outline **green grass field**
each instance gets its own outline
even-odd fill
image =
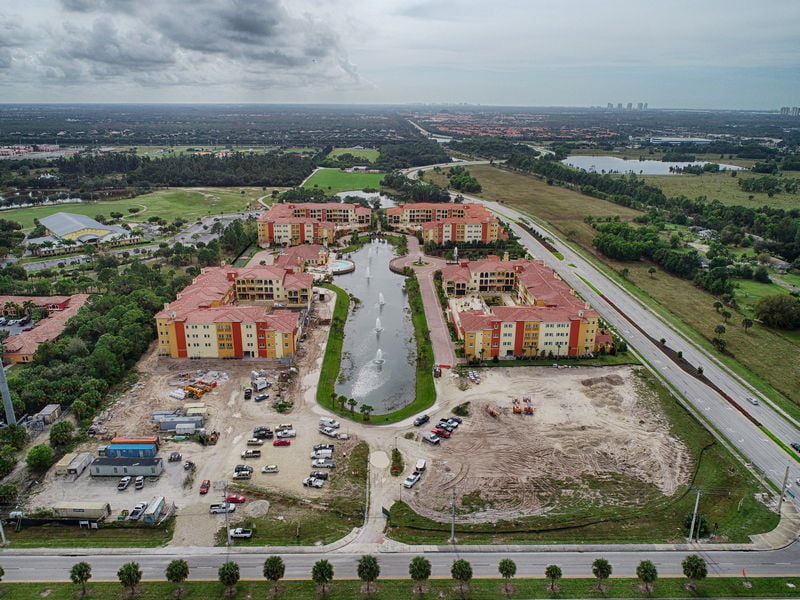
[[[366,188],[379,188],[384,175],[380,173],[351,173],[343,172],[338,169],[320,169],[304,183],[304,187],[308,188],[319,187],[329,194],[333,194],[344,191],[359,190]]]
[[[438,576],[427,581],[425,594],[417,596],[413,590],[411,580],[378,578],[376,585],[377,590],[367,596],[361,590],[362,585],[353,572],[334,571],[334,580],[328,587],[327,596],[320,596],[314,583],[309,580],[283,580],[279,584],[281,600],[307,600],[318,597],[339,600],[407,600],[413,598],[448,600],[547,599],[598,598],[754,598],[787,598],[800,597],[800,577],[749,577],[750,587],[745,586],[742,577],[710,577],[699,583],[696,592],[687,591],[686,580],[677,573],[660,573],[652,594],[643,594],[638,579],[613,577],[607,581],[605,593],[594,591],[594,578],[589,578],[590,562],[586,560],[587,577],[561,578],[557,595],[548,591],[546,579],[540,578],[512,578],[510,593],[504,593],[502,580],[495,578],[476,578],[471,581],[467,593],[463,597],[450,578]],[[5,583],[1,584],[4,600],[30,600],[35,597],[51,600],[73,600],[80,597],[80,587],[66,582]],[[217,600],[228,597],[225,589],[217,580],[193,581],[184,582],[185,598],[192,600]],[[118,600],[129,596],[117,581],[89,581],[87,598],[94,600]],[[266,580],[241,580],[230,597],[239,599],[272,598],[272,586]],[[142,600],[161,600],[174,597],[175,586],[165,581],[146,581],[138,586],[135,598]],[[65,573],[79,558],[65,562]],[[217,576],[215,569],[201,575],[210,578]],[[201,576],[190,571],[190,579]],[[496,563],[504,556],[490,559]]]
[[[68,212],[92,216],[102,215],[108,218],[111,212],[120,212],[131,218],[125,219],[130,223],[146,221],[150,216],[158,216],[170,221],[178,217],[191,221],[204,216],[242,211],[249,206],[256,207],[256,199],[266,195],[265,201],[270,201],[270,187],[265,191],[258,187],[210,188],[172,188],[158,191],[127,199],[13,209],[0,211],[0,218],[8,219],[20,222],[25,230],[32,229],[34,225],[33,220],[48,216],[58,212]],[[133,207],[141,209],[137,214],[130,215],[127,210]]]
[[[313,154],[319,151],[317,148],[307,147],[291,147],[283,150],[284,153],[307,154]]]
[[[350,154],[357,157],[365,158],[371,162],[375,162],[379,156],[379,151],[374,149],[363,149],[341,148],[334,148],[329,155],[331,157],[337,157],[343,154]]]
[[[5,528],[11,548],[58,548],[81,547],[106,548],[127,547],[157,547],[166,544],[172,539],[175,521],[173,517],[166,525],[157,527],[147,527],[107,526],[94,530],[56,525],[46,525],[35,527],[24,527],[19,532],[10,527]]]
[[[668,543],[682,538],[684,519],[693,510],[694,496],[686,485],[670,497],[634,478],[608,473],[601,477],[583,477],[576,481],[565,474],[563,481],[551,482],[556,489],[585,490],[576,494],[564,494],[547,516],[527,517],[493,523],[457,524],[456,535],[460,544],[595,543]],[[717,535],[728,541],[749,541],[748,535],[771,530],[777,523],[778,517],[752,496],[760,487],[748,471],[690,414],[674,398],[647,370],[636,370],[636,384],[642,401],[650,403],[666,416],[673,435],[683,441],[692,457],[695,473],[691,483],[705,489],[726,489],[726,495],[705,497],[700,508],[710,524],[718,523]],[[416,514],[404,503],[398,502],[391,508],[390,537],[406,543],[444,544],[449,536],[451,523],[433,521]],[[595,498],[606,498],[605,502],[594,501],[584,494],[588,488]]]
[[[776,284],[766,284],[750,280],[737,280],[736,283],[738,287],[736,294],[736,298],[739,305],[744,309],[744,313],[748,316],[752,316],[755,304],[763,297],[768,295],[785,294],[789,294],[789,290]]]
[[[676,196],[683,195],[692,199],[705,195],[709,201],[717,200],[726,205],[738,205],[755,208],[766,205],[776,208],[790,210],[800,206],[800,192],[792,194],[784,193],[775,194],[771,199],[766,193],[749,193],[742,190],[737,183],[740,178],[760,177],[762,174],[750,173],[738,173],[737,177],[731,177],[729,172],[722,172],[699,175],[645,175],[641,177],[648,183],[660,187],[667,196]],[[796,173],[791,173],[789,177],[796,178]]]

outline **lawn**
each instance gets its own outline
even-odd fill
[[[317,148],[307,147],[291,147],[282,151],[285,153],[308,154],[313,154],[319,151]]]
[[[595,252],[590,245],[596,231],[582,222],[583,215],[604,216],[619,214],[625,219],[640,213],[608,202],[591,198],[557,186],[550,186],[530,176],[507,172],[488,166],[469,167],[484,187],[483,197],[509,204],[518,210],[549,223],[565,237],[570,229],[575,231],[573,239],[589,255],[606,267],[606,272],[627,268],[630,274],[624,282],[626,288],[678,326],[688,335],[796,417],[800,419],[800,360],[785,360],[799,354],[795,336],[781,334],[756,324],[746,332],[741,327],[742,314],[735,312],[724,336],[729,354],[719,355],[710,344],[716,325],[723,324],[720,316],[712,306],[716,298],[685,280],[664,272],[656,265],[658,272],[652,276],[647,271],[653,264],[646,262],[620,262],[611,260]]]
[[[318,187],[323,189],[328,194],[333,194],[344,191],[359,190],[367,188],[379,188],[384,175],[380,173],[350,173],[331,168],[332,169],[321,169],[316,172],[304,183],[303,187],[308,188]]]
[[[343,154],[350,154],[356,157],[364,158],[374,163],[379,157],[379,151],[374,149],[363,149],[341,148],[334,148],[329,155],[331,157],[337,157]]]
[[[502,579],[476,578],[471,581],[466,598],[472,600],[577,598],[663,598],[800,597],[800,577],[748,577],[751,587],[745,587],[741,577],[711,577],[700,582],[695,594],[685,589],[686,579],[681,577],[668,577],[662,573],[656,583],[652,594],[643,596],[638,579],[617,577],[609,578],[605,593],[594,592],[594,580],[585,578],[564,578],[559,581],[559,593],[554,595],[547,590],[547,581],[542,578],[512,578],[510,595],[502,592]],[[355,573],[334,571],[334,580],[328,588],[326,596],[320,596],[311,580],[284,580],[280,582],[281,600],[306,600],[318,597],[339,600],[406,600],[416,597],[410,579],[378,579],[376,585],[377,591],[367,596],[361,591],[362,583],[355,578]],[[46,597],[50,600],[73,600],[79,596],[80,588],[72,583],[2,583],[4,600],[27,600]],[[186,581],[182,587],[187,591],[183,597],[192,600],[216,600],[227,597],[224,587],[217,581]],[[451,579],[437,575],[426,583],[427,591],[421,598],[436,598],[440,600],[462,600]],[[140,600],[161,600],[174,597],[175,586],[165,581],[147,581],[138,586],[136,598]],[[232,598],[272,598],[271,584],[261,579],[240,581]],[[88,599],[97,600],[117,600],[123,596],[123,590],[118,582],[90,582]],[[206,576],[216,576],[215,570]]]
[[[170,519],[166,525],[155,527],[131,527],[126,524],[115,522],[95,530],[57,525],[48,525],[25,527],[18,531],[7,525],[6,532],[11,548],[59,548],[82,547],[104,548],[119,547],[157,547],[167,544],[172,538],[174,530],[174,519]]]
[[[731,177],[730,172],[722,172],[699,175],[645,175],[641,177],[650,184],[660,187],[668,197],[683,195],[692,199],[705,195],[709,201],[717,200],[726,205],[739,205],[747,207],[756,208],[766,205],[787,210],[796,209],[800,204],[800,192],[791,194],[783,192],[776,194],[771,198],[765,193],[755,193],[742,191],[738,184],[739,178],[762,177],[757,173],[738,173],[737,177]],[[796,174],[792,173],[790,177],[794,178]]]
[[[255,529],[253,537],[248,540],[236,540],[235,544],[241,546],[282,546],[328,544],[345,537],[353,528],[363,525],[366,506],[366,484],[368,473],[369,446],[364,442],[359,442],[345,460],[337,456],[338,468],[330,473],[330,478],[323,489],[330,491],[323,494],[319,502],[314,503],[245,484],[240,486],[242,492],[246,493],[250,502],[263,499],[270,502],[268,515],[262,517],[245,519],[239,526]],[[226,540],[224,527],[217,533],[217,545],[224,545]]]
[[[683,538],[683,522],[693,509],[695,498],[689,486],[684,486],[673,497],[665,497],[654,488],[633,479],[610,474],[605,477],[584,477],[577,482],[566,476],[561,484],[564,489],[586,486],[599,496],[610,500],[604,503],[583,499],[571,501],[566,493],[561,505],[546,516],[528,517],[494,523],[456,525],[456,535],[460,544],[593,543],[669,543]],[[672,435],[683,440],[691,455],[695,470],[691,484],[706,490],[725,490],[725,494],[709,494],[702,497],[700,508],[711,528],[718,524],[717,534],[721,540],[741,542],[749,541],[748,535],[771,530],[778,523],[778,517],[753,497],[759,485],[744,468],[648,371],[637,370],[639,390],[642,398],[657,405],[669,420]],[[392,507],[388,526],[390,538],[407,543],[444,544],[449,537],[450,522],[439,523],[414,513],[405,503],[397,502]],[[622,489],[640,490],[642,501],[634,505],[613,502]]]
[[[789,290],[774,283],[767,284],[751,280],[736,280],[737,288],[736,299],[739,305],[747,316],[752,317],[755,304],[763,297],[768,295],[789,294]]]
[[[25,230],[32,229],[34,225],[33,221],[58,212],[70,212],[94,217],[102,215],[108,218],[111,212],[119,212],[131,217],[127,219],[130,223],[145,221],[152,216],[158,216],[170,221],[178,217],[188,220],[193,220],[208,215],[239,212],[250,206],[255,207],[257,198],[267,195],[266,201],[272,188],[265,189],[254,187],[234,187],[232,188],[173,188],[161,190],[127,199],[33,207],[0,211],[0,218],[8,219],[20,222]],[[128,214],[128,209],[134,207],[141,210],[134,215]]]

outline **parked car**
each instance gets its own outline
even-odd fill
[[[449,418],[446,422],[451,428],[456,429],[457,429],[460,424],[460,421],[456,421],[455,419],[451,418]]]
[[[0,326],[6,325],[7,323],[7,319],[4,317],[0,317]]]
[[[273,446],[279,447],[282,446],[290,446],[292,442],[288,439],[278,439],[274,441],[273,442]]]
[[[431,430],[431,433],[436,435],[445,439],[447,439],[451,437],[451,433],[447,429],[440,427],[438,427]]]
[[[413,422],[414,426],[420,426],[426,423],[431,419],[428,415],[421,415],[416,418],[415,418]]]
[[[334,445],[332,444],[317,444],[313,446],[313,450],[334,450]]]
[[[418,459],[415,466],[415,471],[420,472],[420,473],[426,470],[426,460],[424,459]]]
[[[284,430],[291,430],[293,429],[293,425],[288,423],[282,423],[284,424],[279,424],[276,428],[277,431]]]
[[[273,439],[273,433],[271,429],[267,427],[257,427],[253,432],[253,438],[262,439]]]
[[[244,391],[244,399],[247,400],[251,399],[253,390],[250,388],[246,388]]]
[[[310,453],[310,458],[314,459],[325,458],[331,458],[333,455],[333,451],[328,449],[323,450],[315,450]]]
[[[261,439],[257,438],[253,437],[255,438],[248,439],[246,443],[249,446],[262,446],[265,442]]]
[[[331,437],[336,438],[338,437],[338,433],[335,429],[328,427],[320,427],[319,432],[324,435]]]
[[[256,402],[260,402],[265,401],[269,399],[269,395],[267,394],[260,394],[255,396],[254,401]]]
[[[247,449],[242,451],[240,455],[242,459],[255,458],[261,458],[261,450],[255,449]]]
[[[251,479],[252,475],[252,471],[234,471],[233,477],[232,475],[233,480],[247,480]]]
[[[292,438],[296,437],[296,431],[293,429],[284,429],[277,432],[277,438]]]
[[[436,435],[432,433],[426,433],[422,435],[423,442],[424,441],[435,445],[440,443],[440,438]]]
[[[441,368],[437,364],[433,369],[433,375],[436,379],[437,378],[441,377],[442,372]]]
[[[336,462],[330,459],[316,459],[312,461],[312,467],[317,468],[332,468],[330,469],[336,468]]]
[[[222,503],[210,505],[210,514],[222,514],[235,512],[236,508],[236,504],[226,502],[222,502]]]
[[[324,484],[324,480],[319,479],[310,477],[308,477],[303,480],[303,485],[306,487],[322,488]]]
[[[799,452],[800,452],[800,443],[794,442],[789,445],[795,450]]]
[[[227,502],[235,504],[243,503],[247,500],[244,496],[235,494],[230,494],[225,498],[225,502]]]
[[[178,452],[173,452],[171,453],[170,453],[168,461],[171,462],[177,462],[181,461],[182,457],[182,455]]]
[[[252,537],[253,533],[253,529],[238,528],[234,528],[229,530],[229,534],[231,538],[235,538],[248,539]]]
[[[129,520],[139,520],[149,504],[146,502],[142,502],[136,504],[131,512],[128,517]]]
[[[280,472],[277,465],[267,465],[262,468],[261,472],[266,474],[267,473],[276,473]]]
[[[193,470],[195,467],[195,463],[189,460],[188,460],[184,462],[183,467],[185,471]]]
[[[135,481],[134,486],[136,490],[140,490],[143,489],[144,485],[144,476],[139,476],[135,477]]]
[[[235,466],[234,471],[237,472],[242,471],[253,472],[254,468],[252,466],[244,464],[240,464]]]
[[[333,428],[340,428],[340,423],[333,419],[324,417],[319,420],[321,426]]]
[[[310,477],[323,480],[327,480],[329,476],[329,473],[324,471],[313,471],[310,473]]]
[[[200,494],[207,494],[210,488],[210,480],[206,479],[207,480],[203,480],[200,486],[199,491]]]
[[[117,485],[117,489],[120,491],[126,490],[132,480],[131,476],[123,476],[119,481]]]
[[[403,483],[403,487],[410,489],[418,482],[421,477],[421,473],[416,471],[415,471],[405,479]]]
[[[340,433],[337,435],[337,439],[342,440],[348,440],[349,438],[349,434],[345,433]]]

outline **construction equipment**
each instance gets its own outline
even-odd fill
[[[205,392],[203,389],[196,387],[192,385],[186,385],[183,389],[188,392],[191,397],[197,398],[201,398]]]
[[[497,418],[498,416],[498,411],[494,408],[488,405],[486,405],[485,409],[487,413],[490,417]]]

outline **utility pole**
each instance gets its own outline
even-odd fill
[[[696,492],[697,493],[696,500],[692,517],[689,533],[689,542],[691,544],[694,533],[695,522],[696,522],[700,496],[702,491],[698,488]]]
[[[452,494],[452,510],[451,529],[451,533],[449,541],[450,543],[455,544],[456,541],[455,534],[456,502],[456,492],[454,487]]]
[[[9,543],[8,542],[5,535],[3,526],[2,521],[2,519],[0,519],[0,545],[5,546]]]
[[[780,518],[782,506],[786,492],[788,478],[789,476],[789,466],[787,465],[784,478],[781,487],[779,500],[778,507],[778,514]]]
[[[2,397],[7,425],[14,425],[17,423],[12,400],[6,377],[5,368],[0,361],[0,393]]]
[[[227,552],[231,551],[230,550],[231,542],[230,525],[229,518],[230,513],[228,509],[227,501],[225,499],[227,496],[227,482],[223,488],[223,502],[225,506],[225,523],[227,546]]]

